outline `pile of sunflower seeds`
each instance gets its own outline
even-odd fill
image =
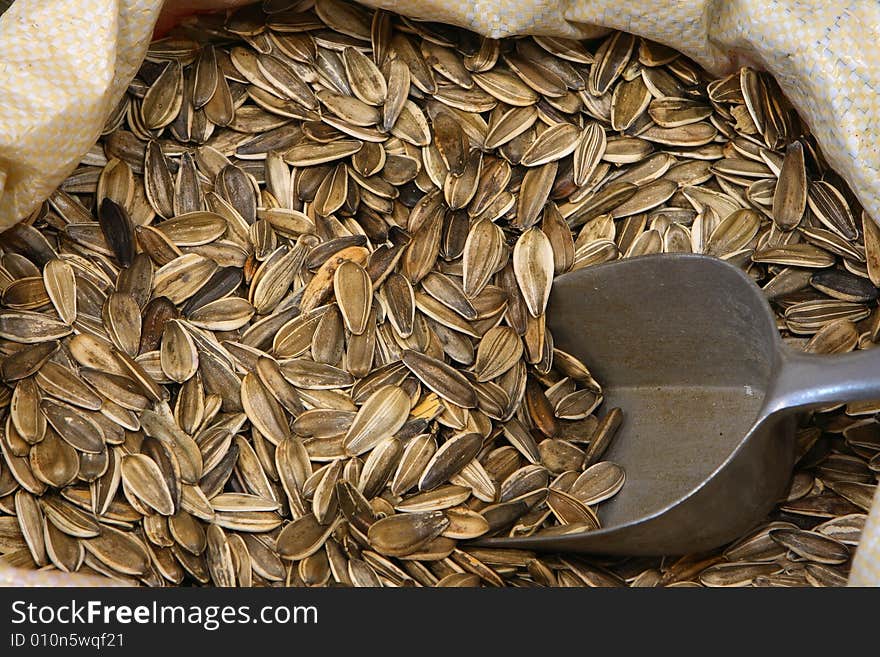
[[[601,459],[623,419],[621,410],[603,408],[601,387],[580,360],[554,347],[543,315],[555,274],[649,253],[694,251],[723,258],[746,270],[767,292],[788,342],[820,354],[872,347],[879,337],[880,233],[833,172],[771,78],[750,68],[716,81],[674,50],[621,32],[587,43],[543,37],[496,40],[335,0],[270,0],[226,15],[203,17],[154,45],[93,150],[40,210],[0,237],[2,420],[0,424],[0,560],[18,567],[99,573],[130,584],[472,586],[843,585],[880,469],[880,401],[822,409],[799,432],[800,462],[789,494],[765,525],[723,552],[672,559],[593,560],[473,546],[472,538],[581,532],[601,526],[595,508],[625,485],[622,467]]]

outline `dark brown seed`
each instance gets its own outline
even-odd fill
[[[479,434],[471,433],[451,438],[440,447],[428,463],[418,483],[419,490],[424,491],[430,490],[447,481],[462,470],[477,454],[482,446],[482,438]]]
[[[121,266],[127,267],[131,265],[135,255],[134,227],[128,212],[114,201],[108,198],[103,198],[98,213],[98,217],[101,229],[107,242]]]
[[[440,396],[463,408],[473,408],[477,403],[477,398],[473,387],[464,376],[442,361],[412,350],[408,350],[403,353],[402,361],[425,385]]]
[[[157,350],[160,344],[161,338],[165,325],[170,321],[179,317],[179,312],[174,304],[166,297],[155,297],[144,307],[140,342],[138,350],[140,354]]]
[[[594,434],[591,441],[590,446],[586,454],[585,467],[589,467],[597,462],[605,452],[612,441],[623,420],[623,414],[620,408],[612,408],[601,421]]]

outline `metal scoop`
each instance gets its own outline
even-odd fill
[[[795,413],[807,407],[845,401],[880,399],[880,349],[835,356],[817,356],[794,351],[781,343],[773,313],[759,288],[742,271],[722,261],[698,255],[681,254],[642,257],[592,267],[560,276],[554,285],[547,317],[557,347],[581,359],[604,387],[606,408],[618,406],[624,410],[624,422],[604,458],[622,465],[628,478],[622,490],[600,509],[601,530],[561,536],[490,539],[487,544],[528,549],[565,550],[627,555],[683,554],[711,549],[741,536],[763,518],[784,495],[790,480],[794,458]]]

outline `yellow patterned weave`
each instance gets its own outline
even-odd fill
[[[97,138],[106,118],[140,64],[161,5],[157,0],[17,0],[0,18],[0,168],[7,176],[0,175],[0,228],[8,226],[29,213],[69,174],[83,154]]]

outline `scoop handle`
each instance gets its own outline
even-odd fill
[[[795,351],[783,345],[781,350],[777,376],[765,398],[764,411],[765,416],[834,403],[880,399],[880,347],[833,356],[809,354]]]

